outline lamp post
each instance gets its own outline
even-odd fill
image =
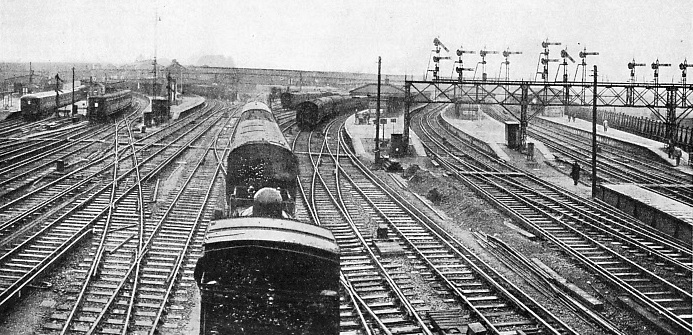
[[[597,99],[598,95],[597,88],[597,65],[594,65],[594,76],[593,80],[594,86],[593,100],[592,123],[592,188],[591,192],[593,198],[597,197],[597,191],[596,187],[597,183],[597,138],[596,133],[597,111]]]

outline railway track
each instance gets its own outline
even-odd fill
[[[187,297],[186,288],[195,285],[190,273],[197,257],[191,256],[191,250],[199,251],[205,228],[211,218],[211,204],[215,203],[221,183],[219,179],[222,166],[215,159],[214,148],[230,117],[223,121],[215,118],[213,124],[220,123],[213,140],[209,140],[205,148],[189,149],[188,158],[196,157],[197,161],[187,165],[180,176],[186,180],[172,192],[162,208],[152,215],[145,215],[139,208],[143,208],[144,198],[141,192],[132,192],[133,201],[122,215],[109,215],[109,218],[119,218],[114,223],[105,218],[98,222],[94,232],[102,238],[94,239],[90,255],[80,264],[81,272],[85,273],[84,281],[78,283],[79,292],[71,309],[65,313],[55,313],[48,328],[59,330],[61,334],[86,332],[115,333],[125,334],[134,333],[152,334],[161,329],[177,327],[181,306],[177,305]],[[169,309],[171,300],[177,308]],[[130,220],[122,220],[130,215]]]
[[[691,328],[691,295],[690,290],[691,246],[669,237],[650,227],[600,205],[575,196],[568,192],[517,170],[501,161],[491,157],[456,138],[436,122],[435,113],[421,113],[415,118],[416,130],[430,154],[458,179],[526,226],[531,227],[536,233],[560,247],[563,251],[643,305],[656,310],[667,319],[668,323],[680,331]]]
[[[691,185],[689,176],[657,161],[644,158],[639,154],[635,160],[633,152],[625,152],[621,149],[602,143],[598,155],[598,171],[600,175],[600,183],[637,183],[644,188],[688,205],[693,205],[693,185]],[[587,164],[587,157],[591,157],[591,144],[583,137],[570,136],[562,131],[557,132],[555,126],[548,126],[548,121],[534,123],[530,130],[530,135],[539,139],[554,151],[570,159],[578,159]],[[664,185],[668,187],[660,187]]]
[[[638,221],[633,218],[617,211],[610,207],[604,208],[601,204],[590,202],[571,193],[530,175],[525,174],[502,161],[495,159],[482,151],[466,145],[443,127],[433,118],[428,118],[424,121],[426,127],[421,129],[422,121],[418,118],[420,128],[427,138],[436,144],[438,148],[444,148],[441,154],[450,157],[456,164],[456,170],[465,175],[480,174],[486,173],[491,174],[505,175],[512,178],[528,180],[517,180],[514,184],[521,189],[531,189],[527,191],[535,193],[536,197],[547,202],[542,206],[556,216],[563,216],[563,212],[554,211],[562,204],[569,204],[565,206],[576,214],[581,221],[585,221],[587,229],[595,231],[593,237],[600,240],[608,240],[609,237],[618,244],[624,243],[642,253],[649,254],[661,261],[657,266],[667,266],[682,273],[690,272],[693,260],[691,245],[664,234],[653,228],[642,223],[634,225]],[[464,147],[470,150],[460,151],[456,149],[449,150],[453,147],[459,148]]]
[[[76,249],[81,241],[86,240],[105,218],[116,209],[121,209],[130,214],[116,213],[115,217],[121,220],[138,222],[132,217],[140,206],[141,200],[133,199],[131,195],[136,189],[134,173],[138,170],[143,176],[140,181],[149,180],[162,171],[166,166],[170,166],[175,159],[188,150],[197,150],[193,144],[203,139],[203,135],[216,126],[220,116],[207,117],[203,122],[198,123],[194,131],[178,137],[176,141],[146,157],[137,160],[131,155],[117,161],[118,170],[127,170],[119,175],[111,173],[109,182],[102,183],[78,197],[62,210],[59,216],[43,222],[32,231],[26,232],[17,240],[22,241],[11,245],[0,258],[0,272],[5,274],[0,282],[0,307],[9,308],[14,300],[36,279],[41,277],[65,255]],[[116,235],[128,233],[124,229],[108,230]],[[211,155],[208,163],[216,169],[216,162]],[[182,200],[179,207],[192,209]],[[180,219],[173,219],[172,224],[182,224]],[[111,201],[111,192],[118,196],[115,201]],[[109,250],[118,252],[117,248],[111,244]],[[193,186],[187,193],[196,192],[197,188]],[[180,218],[176,215],[161,217]],[[202,157],[208,156],[207,150]],[[145,233],[138,236],[146,236]]]
[[[0,137],[5,137],[17,132],[20,132],[23,127],[29,123],[20,118],[14,118],[16,119],[7,120],[7,119],[0,122]]]
[[[342,281],[349,289],[351,299],[343,299],[340,308],[340,333],[371,334],[370,325],[365,322],[365,318],[372,320],[374,327],[386,333],[432,334],[421,318],[411,320],[407,315],[419,315],[415,308],[427,309],[426,304],[421,301],[410,301],[399,286],[411,286],[411,280],[404,272],[387,274],[382,263],[374,260],[375,256],[369,248],[363,249],[370,239],[369,227],[349,222],[333,193],[337,190],[334,174],[327,173],[328,178],[320,178],[319,169],[335,170],[328,153],[325,153],[325,163],[321,162],[316,169],[309,169],[318,161],[312,155],[321,155],[325,150],[323,141],[316,140],[321,148],[316,154],[312,151],[313,133],[299,133],[294,143],[294,151],[298,155],[301,168],[301,191],[307,201],[306,208],[314,222],[332,231],[340,247],[342,267]]]
[[[100,128],[95,131],[102,132],[110,128],[104,127],[99,127],[87,126],[88,122],[82,122],[78,124],[72,125],[67,129],[57,129],[48,133],[30,135],[19,138],[6,138],[0,148],[0,161],[4,166],[8,166],[24,159],[46,151],[60,152],[65,149],[67,140],[79,140],[88,138],[93,136],[94,128]]]
[[[272,112],[275,113],[277,122],[281,130],[284,132],[292,128],[296,123],[296,114],[295,110],[281,109],[277,109]]]
[[[598,135],[599,143],[598,163],[599,183],[636,183],[644,188],[688,205],[693,205],[693,186],[690,182],[690,176],[656,160],[627,149],[622,146],[612,145],[608,138]],[[536,117],[528,128],[528,134],[534,138],[539,140],[564,160],[570,162],[577,160],[585,166],[591,165],[591,153],[592,147],[591,140],[582,136],[575,136],[574,130],[570,127]],[[492,106],[485,109],[494,118],[503,120],[507,116]]]
[[[52,175],[56,170],[56,161],[62,161],[72,169],[76,166],[83,165],[98,156],[99,152],[109,148],[102,148],[108,144],[107,138],[111,137],[113,128],[103,125],[98,125],[62,139],[29,141],[28,143],[34,142],[35,145],[39,145],[31,155],[23,154],[24,159],[7,161],[0,168],[0,195],[4,201],[11,199],[17,194],[31,187],[36,187],[44,178],[51,179]],[[127,117],[134,118],[145,108],[144,104],[137,104],[136,110]]]
[[[21,135],[25,135],[33,130],[41,129],[50,123],[56,121],[56,118],[53,117],[31,122],[23,120],[22,118],[18,118],[13,120],[5,120],[2,122],[0,122],[0,138],[4,138]]]
[[[0,226],[0,246],[5,246],[21,234],[33,229],[40,222],[39,218],[45,220],[60,214],[69,203],[75,201],[82,193],[91,191],[97,188],[105,182],[104,176],[110,169],[113,163],[112,158],[113,153],[104,152],[102,155],[89,163],[46,183],[39,186],[17,198],[11,200],[0,206],[0,216],[3,220]],[[154,150],[162,151],[161,146],[155,146],[156,142],[171,139],[179,140],[193,131],[188,125],[192,119],[181,120],[162,130],[138,141],[139,148],[134,154],[139,155],[145,155]],[[215,107],[210,107],[201,114],[206,118],[210,117],[210,113]],[[130,149],[126,147],[121,151],[125,152]]]
[[[324,139],[312,144],[321,147],[318,151],[309,148],[302,156],[303,166],[314,166],[313,175],[302,172],[302,185],[313,185],[306,198],[311,202],[312,216],[319,222],[333,231],[342,251],[343,295],[343,312],[342,328],[344,332],[358,332],[364,321],[384,332],[430,333],[431,322],[454,324],[464,332],[464,324],[477,323],[494,333],[521,330],[532,334],[561,333],[574,333],[571,329],[515,287],[512,294],[505,288],[512,285],[470,252],[455,239],[431,226],[432,222],[411,210],[411,206],[398,199],[383,185],[379,183],[344,149],[345,144],[337,127],[330,129]],[[392,243],[404,252],[400,257],[384,256],[375,251],[379,243]],[[391,241],[387,242],[372,238],[372,233],[378,226],[387,228]],[[420,286],[423,282],[433,290],[423,290]]]

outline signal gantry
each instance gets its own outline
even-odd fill
[[[644,63],[635,63],[634,57],[632,61],[628,63],[628,67],[631,71],[630,72],[630,76],[631,78],[630,80],[633,84],[635,81],[635,68],[638,67],[642,66],[646,66],[646,64]]]
[[[693,67],[693,64],[689,64],[687,63],[687,59],[684,59],[684,62],[679,64],[679,68],[682,72],[682,82],[685,86],[686,82],[686,69],[689,67]]]
[[[463,66],[463,62],[462,58],[463,54],[474,54],[477,52],[469,50],[464,50],[461,46],[456,52],[458,59],[455,63],[460,65],[455,67],[455,70],[458,74],[458,80],[462,81],[464,79],[463,72],[466,71],[474,71],[474,69],[470,68],[464,68]]]
[[[567,50],[567,48],[564,49],[560,51],[563,62],[559,64],[559,65],[554,81],[557,81],[557,77],[560,70],[561,66],[563,66],[563,82],[567,82],[568,77],[567,70],[567,64],[568,66],[567,59],[568,59],[573,63],[575,63],[575,61],[570,55]]]
[[[659,82],[659,68],[662,67],[669,67],[672,65],[669,63],[660,63],[658,59],[654,62],[651,64],[651,66],[654,71],[654,80],[656,86]]]
[[[436,37],[433,41],[435,49],[431,51],[436,53],[433,57],[434,65],[434,69],[432,70],[427,70],[433,72],[433,80],[438,80],[439,78],[438,74],[440,69],[439,66],[439,61],[445,59],[452,59],[448,56],[439,56],[441,51],[441,48],[445,50],[447,52],[449,52],[449,49]]]
[[[474,79],[476,76],[476,71],[480,63],[482,66],[482,80],[485,81],[487,80],[487,74],[485,70],[486,61],[485,58],[488,54],[498,54],[498,51],[491,51],[483,49],[479,51],[479,55],[481,56],[482,60],[481,62],[477,63],[477,67],[475,69]]]
[[[517,54],[522,54],[522,52],[512,51],[510,51],[508,47],[506,50],[501,53],[505,57],[505,61],[501,63],[498,78],[502,78],[503,66],[504,64],[506,69],[505,74],[505,81],[509,80],[509,65],[510,63],[508,58],[510,55]]]
[[[585,82],[586,78],[586,57],[592,55],[599,55],[599,52],[587,52],[586,48],[584,48],[579,54],[580,59],[581,57],[581,63],[577,64],[576,71],[574,76],[574,80],[575,82],[576,78],[579,68],[582,67],[582,82]]]
[[[549,46],[554,45],[560,46],[562,44],[559,42],[549,42],[547,38],[547,40],[542,42],[542,46],[544,49],[544,51],[540,53],[540,57],[539,61],[537,65],[537,74],[541,74],[543,80],[546,81],[548,80],[549,71],[548,70],[548,64],[551,62],[558,62],[560,59],[549,59]],[[543,64],[543,71],[539,72],[539,64]],[[536,73],[535,75],[535,81],[536,79]]]

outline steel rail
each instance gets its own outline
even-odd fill
[[[428,335],[432,334],[402,291],[394,280],[383,266],[371,249],[358,229],[351,217],[346,210],[346,207],[338,201],[330,190],[319,172],[319,167],[322,163],[323,156],[326,156],[325,151],[327,144],[327,136],[324,136],[321,145],[320,152],[315,159],[309,140],[308,145],[308,153],[313,166],[313,173],[311,191],[311,203],[317,215],[316,192],[318,180],[333,203],[341,215],[348,223],[353,233],[357,238],[382,277],[400,302],[409,316],[413,317],[423,333]],[[380,329],[387,329],[383,323],[377,321],[379,325],[384,326]],[[339,189],[336,194],[340,197]],[[331,122],[327,129],[333,124]],[[338,182],[336,187],[340,188]]]
[[[421,328],[427,334],[432,334],[425,323],[407,297],[403,291],[390,275],[374,253],[368,245],[363,236],[358,229],[354,220],[348,210],[342,195],[343,194],[340,183],[340,173],[338,173],[341,169],[338,159],[340,149],[343,147],[338,143],[336,154],[333,154],[327,142],[327,135],[324,139],[329,157],[335,162],[335,168],[334,175],[337,188],[336,193],[338,201],[338,205],[347,220],[366,251],[379,268],[381,273],[390,284],[393,290],[404,304],[409,315],[413,317]],[[323,185],[333,199],[332,192],[328,188],[321,176],[320,178]],[[332,124],[328,125],[328,129],[334,125],[334,121]],[[341,133],[341,126],[337,132]],[[322,157],[323,153],[322,151],[319,156]],[[327,134],[327,130],[324,132]]]
[[[91,327],[86,332],[87,335],[94,334],[102,321],[106,316],[109,310],[125,287],[130,279],[131,275],[135,274],[132,280],[133,284],[132,292],[136,295],[138,279],[137,275],[145,257],[150,250],[155,238],[163,227],[168,217],[171,213],[197,171],[201,167],[205,160],[206,155],[202,155],[193,170],[184,182],[182,186],[160,218],[154,226],[152,231],[145,242],[142,248],[137,254],[134,262],[127,269],[123,278],[114,290],[114,294],[110,297],[102,310],[93,322]],[[129,321],[131,315],[133,306],[130,306],[126,314],[126,320]],[[130,323],[128,321],[124,326],[122,334],[126,333]],[[207,150],[211,150],[213,143],[210,143]],[[154,323],[154,330],[155,330],[158,323]],[[158,314],[157,319],[160,318],[160,314]],[[212,127],[215,121],[208,129]]]
[[[111,184],[107,184],[100,190],[89,198],[82,201],[71,209],[47,225],[42,229],[26,239],[20,244],[16,246],[0,257],[1,262],[12,256],[44,233],[76,211],[84,207],[99,194],[103,193]],[[6,305],[10,299],[20,292],[28,282],[26,282],[27,276],[45,270],[45,262],[52,263],[52,261],[44,260],[38,264],[27,273],[8,287],[7,289],[0,293],[0,308]],[[146,175],[142,180],[145,181],[156,175],[166,166],[180,155],[185,149],[188,146],[202,136],[205,130],[190,140],[183,146],[174,152],[161,163]],[[78,232],[78,234],[89,230],[101,217],[107,213],[109,206],[105,207],[89,222],[84,225]],[[167,148],[163,148],[141,162],[141,164],[145,164]],[[115,201],[118,202],[134,189],[137,186],[132,186]],[[54,258],[52,255],[58,253],[63,254],[64,251],[60,247],[53,252],[49,258]],[[134,168],[116,179],[119,181],[124,178],[134,170]],[[213,122],[207,128],[212,128]],[[67,241],[72,241],[73,237]],[[185,137],[183,135],[179,138]]]
[[[538,196],[554,202],[562,207],[567,207],[582,216],[606,225],[597,227],[594,223],[589,225],[603,231],[614,238],[626,242],[675,266],[685,271],[691,271],[691,266],[670,257],[653,246],[644,245],[640,242],[625,235],[619,229],[624,229],[643,238],[664,246],[684,255],[688,258],[693,258],[691,248],[667,236],[656,230],[645,231],[638,225],[628,225],[611,212],[607,211],[594,204],[533,175],[522,172],[523,176],[544,188],[539,192],[529,188],[524,184],[518,182],[508,181],[530,192],[537,193]],[[420,127],[424,134],[441,149],[446,145],[437,140],[425,129]],[[448,155],[463,166],[473,169],[470,165],[454,155]],[[564,199],[558,200],[547,194],[548,189]],[[507,165],[508,170],[520,173],[516,168]],[[430,119],[426,119],[427,123],[431,129]],[[447,132],[451,137],[456,135]],[[599,214],[591,213],[593,211]]]
[[[221,164],[216,164],[216,168],[213,174],[205,195],[203,200],[194,220],[195,223],[193,227],[189,230],[184,249],[180,251],[179,256],[172,272],[171,271],[172,276],[165,294],[163,301],[156,314],[153,324],[153,326],[147,334],[153,335],[155,334],[156,328],[163,315],[164,309],[169,298],[175,282],[175,276],[181,269],[185,254],[190,247],[193,238],[201,222],[213,190],[216,179],[223,166]],[[201,167],[205,160],[206,153],[204,153],[195,170],[188,179],[191,180],[198,168]],[[220,130],[215,137],[215,141],[207,148],[206,152],[210,151],[213,147],[216,151],[216,143],[222,131]],[[232,143],[228,141],[224,151],[229,150]],[[181,193],[182,194],[185,187],[181,187]],[[227,125],[231,120],[230,118],[226,121]]]
[[[136,251],[136,257],[139,257],[143,250],[143,241],[145,232],[144,203],[144,199],[142,189],[142,182],[141,180],[139,166],[137,162],[137,157],[134,145],[134,138],[129,125],[125,120],[128,137],[128,143],[134,155],[131,156],[135,170],[135,182],[138,192],[138,220],[139,218],[138,227],[138,243]],[[138,280],[141,267],[141,263],[138,263],[136,269],[135,278],[130,294],[129,304],[126,312],[125,325],[121,334],[125,335],[127,332],[129,322],[132,315],[132,310],[134,307],[137,293],[137,289],[139,282]]]
[[[110,197],[107,215],[103,231],[100,238],[100,242],[97,248],[91,265],[74,304],[68,315],[64,325],[60,332],[61,335],[65,334],[68,330],[70,323],[75,316],[78,308],[85,296],[90,281],[97,276],[105,245],[106,238],[109,232],[113,211],[115,204],[114,200],[115,200],[117,185],[118,164],[113,164],[113,172]],[[118,122],[115,125],[114,137],[116,138],[114,152],[115,150],[114,161],[118,163],[118,143],[117,139],[118,135]]]
[[[491,331],[495,333],[501,333],[484,314],[473,305],[462,291],[442,272],[424,254],[399,228],[396,223],[392,222],[388,216],[371,198],[368,194],[362,190],[348,173],[342,169],[342,172],[352,185],[380,215],[383,219],[387,221],[393,229],[395,229],[400,237],[407,242],[410,247],[415,250],[420,257],[438,277],[442,279],[451,291],[455,292],[458,298],[462,300],[465,305],[472,310]],[[462,245],[458,242],[458,247],[452,245],[435,230],[429,228],[429,231],[450,250],[454,252],[463,260],[479,275],[488,283],[516,305],[521,310],[531,315],[535,321],[542,325],[548,330],[555,334],[561,334],[558,330],[537,314],[482,270],[464,254],[457,249]],[[382,183],[376,182],[375,177],[366,172],[365,168],[357,162],[353,155],[348,155],[354,166],[364,174],[370,181],[379,186],[386,195],[391,199],[396,199],[390,192],[383,187]],[[424,222],[421,218],[416,216],[409,208],[410,207],[399,201],[394,201],[398,206],[412,217],[415,221]],[[557,318],[544,309],[544,313],[552,316],[554,320],[558,322],[564,330],[572,333],[576,333],[566,324],[561,322]],[[340,131],[340,142],[342,146],[347,146]],[[514,287],[516,292],[521,292],[520,288]],[[535,305],[539,306],[539,304],[532,300]],[[472,253],[465,248],[468,254]]]
[[[105,166],[96,172],[88,176],[81,178],[81,180],[57,194],[40,203],[35,205],[29,209],[25,210],[19,215],[3,223],[0,227],[0,231],[4,230],[13,225],[28,217],[37,211],[52,203],[78,188],[85,185],[93,179],[96,178],[111,168],[111,164]],[[56,180],[40,187],[20,197],[0,206],[0,212],[7,210],[8,207],[28,198],[41,191],[49,189],[58,183],[79,173],[86,170],[90,167],[102,163],[107,160],[110,156],[105,156],[90,163],[79,170],[75,170]],[[141,146],[138,152],[142,152],[150,147],[155,146],[153,142]],[[192,132],[193,128],[184,131],[184,133],[173,140],[174,142]],[[154,154],[161,152],[167,147],[163,147]],[[182,126],[170,132],[173,133],[181,129]],[[131,147],[128,147],[122,150],[125,152]],[[207,120],[211,114],[201,121]]]
[[[586,256],[578,252],[542,228],[536,225],[508,206],[487,191],[470,180],[470,178],[457,172],[453,167],[437,154],[426,143],[422,143],[436,158],[440,162],[461,180],[491,201],[512,214],[512,216],[529,225],[534,227],[544,237],[560,246],[565,252],[573,256],[595,272],[629,294],[642,304],[656,310],[661,314],[666,317],[668,321],[680,329],[690,329],[690,323],[686,322],[681,318],[658,303],[623,280],[613,275],[607,270],[590,259]],[[674,285],[605,247],[602,246],[606,253],[610,253],[616,258],[627,264],[635,268],[640,268],[650,277],[669,287],[676,292],[691,299],[691,294],[680,289]],[[544,212],[532,204],[526,203],[527,206],[537,212]],[[554,217],[543,213],[555,223],[561,224],[561,222]],[[501,189],[505,189],[492,181],[484,181]],[[522,202],[518,195],[505,190],[505,192],[517,198]],[[478,179],[485,180],[490,179],[484,176],[476,175]],[[596,245],[601,246],[599,242],[592,242]]]

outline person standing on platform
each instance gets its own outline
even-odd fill
[[[608,120],[604,119],[603,123],[604,131],[606,132],[608,129]]]
[[[574,185],[578,185],[579,178],[580,176],[580,172],[581,168],[577,160],[576,159],[574,163],[572,166],[570,176],[574,181]]]

